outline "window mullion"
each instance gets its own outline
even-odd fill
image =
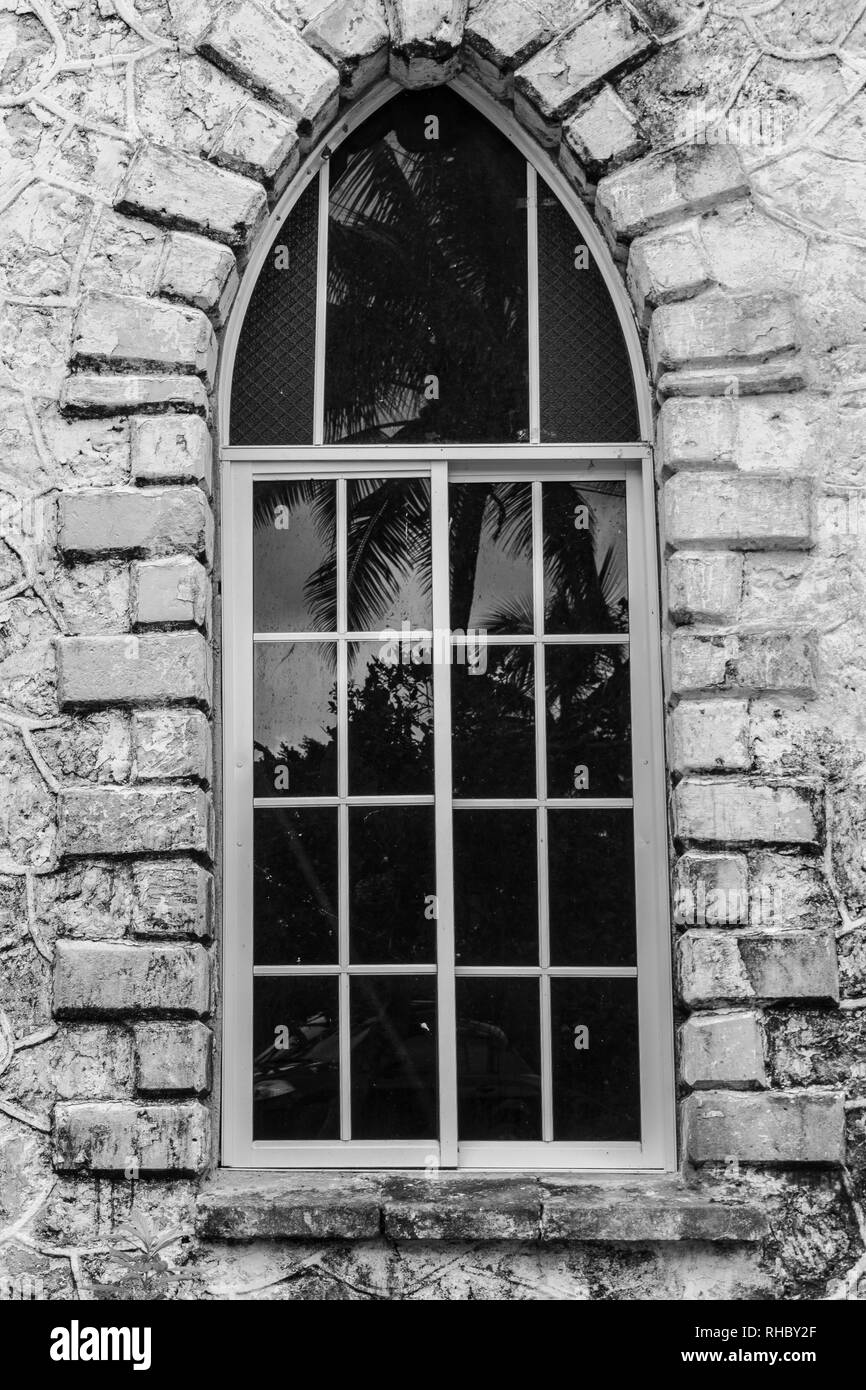
[[[325,350],[326,346],[329,191],[329,166],[326,160],[322,165],[319,176],[318,197],[318,216],[315,349],[313,439],[314,445],[322,445],[324,441]]]
[[[538,893],[539,963],[543,972],[550,966],[549,921],[549,896],[547,846],[547,767],[545,651],[543,642],[544,624],[544,571],[542,485],[539,480],[532,483],[533,624],[535,637],[535,719],[538,807],[536,812]],[[540,981],[541,1059],[542,1087],[542,1140],[550,1142],[553,1138],[552,1049],[550,985],[548,975],[542,973]]]
[[[431,512],[434,717],[434,764],[437,920],[437,1022],[440,1135],[440,1164],[451,1167],[457,1165],[456,989],[455,985],[451,725],[451,649],[446,637],[450,630],[448,476],[447,463],[441,461],[431,466]]]
[[[529,407],[529,443],[540,443],[540,370],[539,315],[538,242],[537,208],[538,204],[538,181],[536,171],[532,164],[527,162],[527,283],[528,339]]]
[[[349,813],[347,801],[348,789],[348,651],[346,639],[348,597],[347,592],[347,482],[343,477],[336,482],[336,573],[337,595],[337,691],[337,788],[339,800],[338,815],[338,959],[339,971],[340,1139],[347,1142],[351,1136],[351,1044],[350,981],[347,971],[350,955],[349,932]]]

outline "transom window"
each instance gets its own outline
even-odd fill
[[[279,209],[227,350],[231,397],[226,468],[226,1007],[224,1160],[262,1166],[664,1167],[671,1162],[669,960],[663,901],[658,682],[648,474],[628,345],[601,266],[597,237],[559,201],[557,175],[539,156],[530,160],[458,88],[398,95],[343,131],[343,143],[310,157],[286,214]]]

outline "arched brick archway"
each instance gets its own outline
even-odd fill
[[[189,1212],[188,1176],[214,1163],[209,1024],[214,998],[212,679],[212,406],[217,339],[267,210],[342,108],[388,74],[407,86],[436,85],[463,71],[506,107],[549,152],[594,215],[629,289],[658,407],[656,449],[661,534],[679,994],[684,1163],[733,1198],[775,1191],[766,1166],[822,1165],[834,1256],[857,1274],[859,1250],[835,1171],[849,1153],[860,1152],[859,1097],[848,1074],[863,992],[858,607],[862,331],[845,305],[866,248],[866,200],[833,159],[847,150],[859,115],[859,16],[798,17],[794,43],[769,5],[747,12],[682,0],[551,6],[550,18],[504,2],[283,4],[270,13],[254,0],[117,1],[106,28],[117,56],[99,64],[99,20],[87,10],[60,21],[47,0],[33,0],[28,14],[11,17],[18,59],[2,98],[13,177],[4,207],[16,256],[7,267],[6,314],[17,349],[6,361],[8,468],[3,484],[13,515],[8,558],[7,772],[24,791],[12,805],[4,881],[12,925],[3,942],[21,985],[15,1002],[4,996],[5,1117],[26,1160],[22,1207],[88,1197],[94,1174],[107,1174],[125,1194],[123,1171],[163,1173],[177,1210]],[[52,1280],[81,1268],[79,1247],[59,1241],[46,1257]],[[34,1073],[51,1049],[59,1081],[48,1095]],[[747,1287],[768,1288],[766,1267],[747,1262]],[[797,1261],[783,1252],[784,1278],[797,1287]],[[761,105],[769,74],[784,98]]]

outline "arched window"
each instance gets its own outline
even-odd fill
[[[637,335],[616,301],[615,276],[592,224],[561,200],[562,179],[543,156],[517,146],[462,82],[434,91],[385,93],[313,154],[263,237],[228,333],[223,380],[226,660],[225,1161],[250,1166],[667,1167],[671,1162],[669,951],[665,925],[656,612],[644,388],[636,379]]]

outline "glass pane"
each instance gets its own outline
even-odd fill
[[[590,979],[552,978],[551,991],[554,1123],[554,1140],[591,1141],[640,1141],[638,1013],[636,979]]]
[[[338,1003],[338,983],[336,977],[260,978],[254,979],[254,1139],[331,1140],[340,1138]]]
[[[536,814],[534,810],[495,810],[456,810],[453,817],[456,962],[460,965],[507,965],[538,964],[537,851]]]
[[[230,443],[257,445],[311,444],[313,437],[317,251],[318,177],[297,200],[284,225],[279,226],[260,272],[241,328],[232,382]]]
[[[296,479],[253,484],[253,556],[254,630],[260,632],[336,631],[336,575],[335,560],[336,486],[334,482]]]
[[[510,647],[482,645],[475,650],[473,664],[455,662],[451,669],[454,795],[461,797],[534,797],[536,793],[534,678],[534,654],[532,644]]]
[[[450,89],[440,88],[400,94],[366,121],[339,146],[330,159],[329,245],[325,407],[325,442],[519,441],[528,437],[526,164],[511,142]]]
[[[458,1130],[460,1140],[537,1140],[541,1138],[541,1102],[539,981],[535,979],[501,979],[457,978],[457,1012]]]
[[[300,809],[259,809],[254,812],[254,952],[255,964],[336,964],[338,956],[338,872],[336,808],[311,807]]]
[[[554,634],[626,632],[628,627],[628,605],[625,484],[621,482],[596,483],[560,482],[542,484],[545,587],[545,631]]]
[[[558,645],[545,647],[545,668],[547,699],[547,733],[548,795],[553,798],[572,797],[619,797],[632,796],[629,664],[627,646]]]
[[[351,1093],[352,1139],[360,1140],[436,1139],[438,1135],[436,1012],[436,978],[432,976],[353,977],[351,981]]]
[[[633,379],[624,337],[610,296],[601,273],[572,218],[540,177],[538,181],[538,242],[541,441],[631,441],[639,438]]]
[[[462,633],[470,629],[506,635],[533,632],[532,516],[530,483],[494,481],[487,483],[452,484],[449,488],[451,590],[451,628]]]
[[[435,963],[436,904],[434,807],[428,806],[382,808],[351,807],[349,815],[350,933],[352,962],[388,964],[418,962]]]
[[[263,797],[321,795],[337,795],[336,644],[312,642],[285,643],[271,642],[255,644],[254,724],[254,795]]]
[[[418,478],[350,479],[347,488],[348,526],[347,590],[349,631],[402,630],[403,624],[427,630],[432,626],[430,480]]]
[[[548,831],[551,964],[575,966],[626,966],[635,964],[635,906],[632,810],[563,810],[548,810]]]
[[[349,791],[351,795],[433,794],[433,673],[429,643],[391,640],[384,643],[360,643],[350,652],[348,710]]]

